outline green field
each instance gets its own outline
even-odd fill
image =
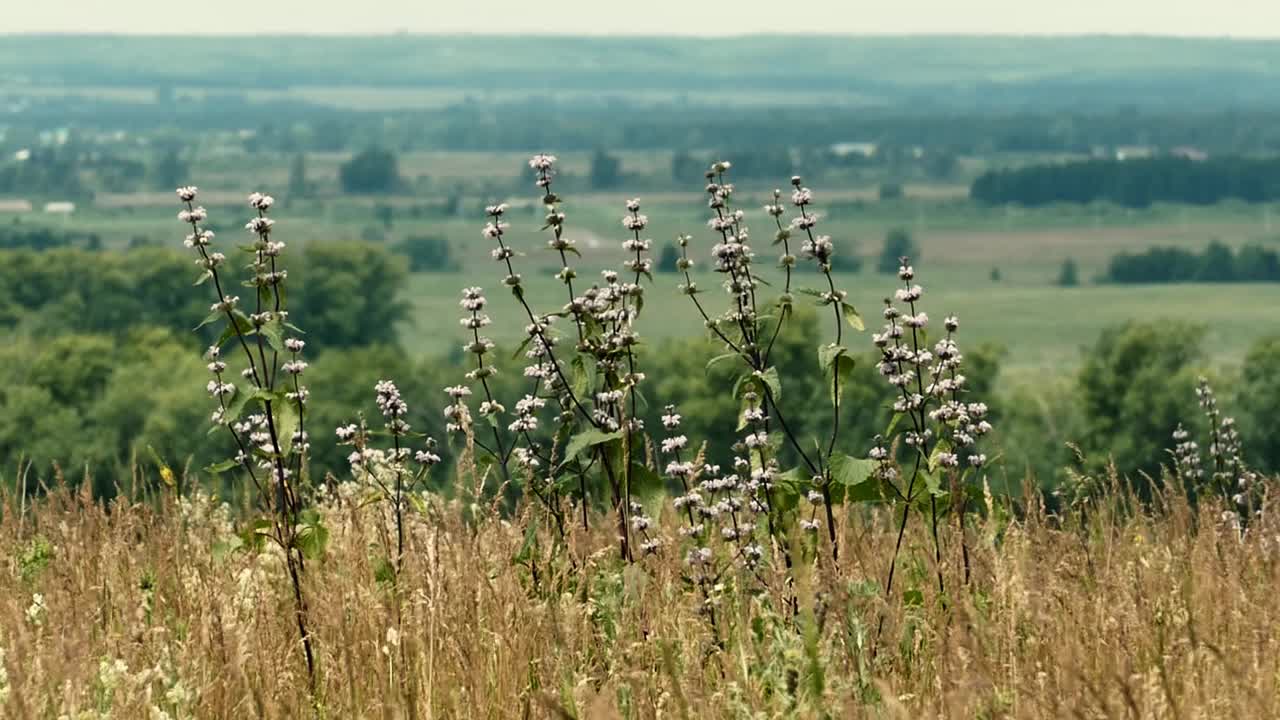
[[[1130,319],[1181,318],[1207,327],[1206,347],[1215,363],[1230,364],[1258,337],[1280,331],[1280,285],[1238,285],[1097,286],[1093,281],[1113,254],[1162,244],[1198,249],[1214,238],[1235,246],[1251,241],[1280,248],[1280,231],[1272,226],[1280,207],[1231,204],[1202,208],[1159,206],[1139,211],[1097,206],[1066,206],[1032,210],[977,207],[966,200],[944,199],[948,188],[908,188],[908,199],[876,203],[871,188],[817,189],[823,230],[836,238],[839,250],[864,257],[864,271],[838,278],[871,324],[875,322],[880,299],[893,290],[894,279],[871,271],[886,230],[897,225],[910,229],[922,251],[917,266],[929,296],[925,308],[936,314],[958,313],[969,340],[994,342],[1006,347],[1005,365],[1015,371],[1071,368],[1103,327]],[[448,353],[461,339],[454,311],[459,288],[476,284],[491,291],[495,338],[515,344],[524,324],[518,308],[501,287],[501,276],[479,231],[483,222],[478,203],[507,195],[496,193],[448,217],[414,217],[411,207],[439,205],[437,196],[367,199],[339,197],[284,204],[279,213],[278,235],[295,246],[319,239],[355,239],[372,234],[389,242],[408,236],[429,234],[447,237],[463,268],[458,273],[413,275],[406,291],[413,309],[409,325],[400,331],[405,346],[414,354]],[[175,206],[166,193],[100,197],[97,206],[55,222],[69,229],[100,233],[107,245],[121,247],[137,236],[153,243],[178,243],[182,230],[168,219]],[[621,268],[623,193],[568,195],[568,234],[581,250],[579,283],[592,282],[600,268]],[[535,307],[547,312],[565,301],[564,288],[552,277],[559,260],[545,249],[538,211],[527,195],[512,199],[510,242],[525,255],[516,259]],[[682,231],[694,236],[691,252],[701,270],[694,275],[703,288],[716,291],[719,279],[706,268],[712,238],[697,194],[672,190],[647,196],[645,206],[656,251]],[[701,322],[688,300],[677,291],[678,275],[658,275],[647,299],[641,330],[653,340],[701,333]],[[742,190],[738,202],[749,211],[760,262],[776,280],[768,219],[759,208],[767,194],[760,188]],[[234,238],[244,212],[234,191],[206,195],[215,227]],[[453,171],[474,181],[478,168],[499,167],[510,177],[518,172],[517,156],[507,154],[478,164],[436,162],[432,173]],[[1061,288],[1054,284],[1062,261],[1069,256],[1078,263],[1081,287]],[[390,229],[378,223],[373,207],[381,202],[396,208]],[[816,284],[811,268],[798,272],[796,286]],[[51,222],[38,214],[9,217],[8,222]],[[566,163],[571,173],[584,158],[573,157]],[[717,305],[721,300],[714,291],[705,297]],[[1000,281],[991,280],[992,268],[999,268]]]

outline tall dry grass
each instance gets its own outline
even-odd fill
[[[36,501],[7,495],[3,507],[4,569],[0,576],[0,639],[7,678],[0,687],[3,718],[516,718],[965,717],[1280,718],[1280,595],[1277,591],[1278,522],[1266,512],[1244,537],[1218,523],[1216,507],[1193,508],[1181,495],[1163,498],[1144,511],[1120,494],[1066,518],[1050,516],[1032,500],[1015,516],[995,500],[969,530],[972,578],[966,587],[954,531],[942,567],[950,598],[937,596],[932,546],[921,533],[909,533],[893,600],[885,603],[880,592],[896,531],[893,517],[874,512],[841,518],[841,561],[795,546],[795,583],[767,577],[772,592],[755,592],[759,580],[728,576],[715,592],[716,628],[699,609],[700,594],[685,585],[675,548],[627,567],[618,558],[616,539],[606,530],[572,536],[568,547],[555,547],[548,532],[529,544],[529,509],[507,521],[485,504],[429,497],[411,516],[404,567],[394,584],[377,566],[388,528],[382,505],[358,505],[359,493],[342,492],[321,505],[331,536],[324,558],[309,563],[307,577],[320,680],[319,698],[310,697],[282,556],[231,549],[232,514],[205,496],[102,503],[64,488]],[[658,522],[674,528],[669,507]]]

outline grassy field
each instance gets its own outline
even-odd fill
[[[1033,503],[1015,520],[1001,501],[991,501],[968,530],[971,574],[966,583],[955,529],[947,528],[939,567],[919,522],[909,532],[892,598],[882,592],[896,529],[888,512],[838,514],[843,553],[837,563],[796,540],[792,584],[778,561],[755,573],[731,568],[713,591],[714,627],[688,577],[670,507],[652,531],[668,544],[632,566],[621,562],[605,517],[589,532],[571,528],[565,545],[527,512],[504,519],[469,500],[426,497],[407,517],[406,555],[397,587],[377,568],[388,517],[354,488],[316,506],[331,534],[324,552],[308,561],[305,585],[319,681],[311,694],[281,553],[234,550],[231,515],[206,496],[118,501],[109,508],[63,490],[34,503],[5,495],[0,528],[7,550],[0,585],[0,713],[7,718],[588,718],[592,720],[667,718],[1273,718],[1280,714],[1280,594],[1275,593],[1277,517],[1266,513],[1244,538],[1216,522],[1217,509],[1170,496],[1150,514],[1133,512],[1117,497],[1092,506],[1084,521],[1048,517]],[[947,597],[936,592],[935,566],[946,582]]]

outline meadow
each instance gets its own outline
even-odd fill
[[[791,590],[756,592],[730,579],[715,594],[719,638],[683,582],[681,562],[670,554],[622,564],[608,531],[577,532],[561,547],[541,528],[531,537],[531,515],[499,517],[460,486],[455,499],[433,498],[410,520],[409,547],[398,588],[379,573],[370,548],[380,547],[387,517],[347,495],[320,505],[332,535],[324,558],[309,565],[307,583],[321,677],[313,699],[300,657],[281,553],[230,552],[238,538],[228,512],[206,495],[123,497],[106,507],[72,491],[56,490],[37,504],[7,493],[2,505],[7,571],[0,575],[0,707],[9,718],[579,718],[586,720],[621,718],[1268,718],[1280,714],[1277,525],[1269,512],[1244,539],[1216,521],[1217,509],[1167,495],[1148,514],[1117,486],[1115,496],[1066,515],[1049,515],[1032,496],[1017,504],[994,498],[972,530],[971,579],[965,585],[955,545],[944,555],[945,597],[932,584],[932,552],[921,536],[911,538],[904,569],[906,600],[884,601],[880,585],[897,530],[888,512],[853,513],[841,519],[840,538],[852,551],[838,561],[809,555]],[[667,509],[660,524],[671,531],[677,521]],[[789,591],[804,610],[788,615]]]

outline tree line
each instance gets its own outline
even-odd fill
[[[1237,282],[1280,282],[1280,253],[1255,243],[1246,245],[1235,251],[1220,241],[1213,241],[1201,252],[1175,247],[1154,247],[1138,253],[1123,252],[1112,257],[1102,277],[1105,282],[1123,284],[1200,282],[1214,283]]]
[[[1130,208],[1143,208],[1159,202],[1207,205],[1231,199],[1252,203],[1280,200],[1280,158],[1223,157],[1198,161],[1182,157],[1163,156],[1126,160],[1094,160],[1038,165],[989,171],[976,178],[970,188],[970,198],[990,205],[1013,204],[1028,206],[1040,206],[1058,203],[1084,204],[1103,201]]]

